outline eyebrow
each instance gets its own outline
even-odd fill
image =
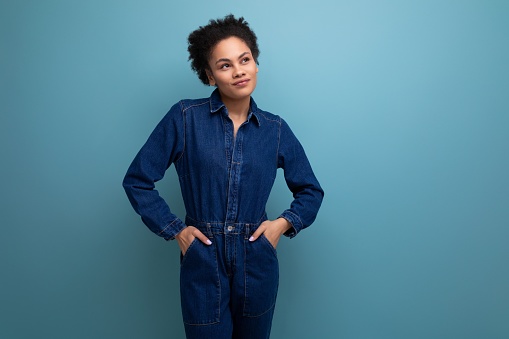
[[[227,58],[220,58],[222,59],[219,59],[214,63],[217,64],[221,62],[230,62],[231,60]],[[247,51],[243,53],[237,58],[240,59],[246,55],[250,54],[250,52],[247,52]]]

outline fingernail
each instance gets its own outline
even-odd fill
[[[210,245],[213,243],[209,240],[208,240],[205,242],[209,245]]]
[[[253,241],[254,239],[254,238],[252,235],[249,239],[249,241]]]

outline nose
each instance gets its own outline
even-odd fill
[[[233,76],[234,78],[238,78],[243,76],[244,74],[245,76],[245,71],[241,68],[243,67],[236,66],[234,69]]]

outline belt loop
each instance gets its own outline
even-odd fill
[[[249,238],[250,234],[250,224],[246,223],[245,226],[245,240],[247,240]]]
[[[211,229],[211,225],[210,223],[206,223],[207,230],[208,236],[209,239],[213,237],[213,235]]]

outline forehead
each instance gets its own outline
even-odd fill
[[[247,52],[251,53],[251,51],[247,44],[241,39],[237,37],[232,36],[232,37],[227,38],[220,41],[212,48],[210,56],[212,60],[223,58],[227,58],[229,59],[236,58],[243,53]]]

